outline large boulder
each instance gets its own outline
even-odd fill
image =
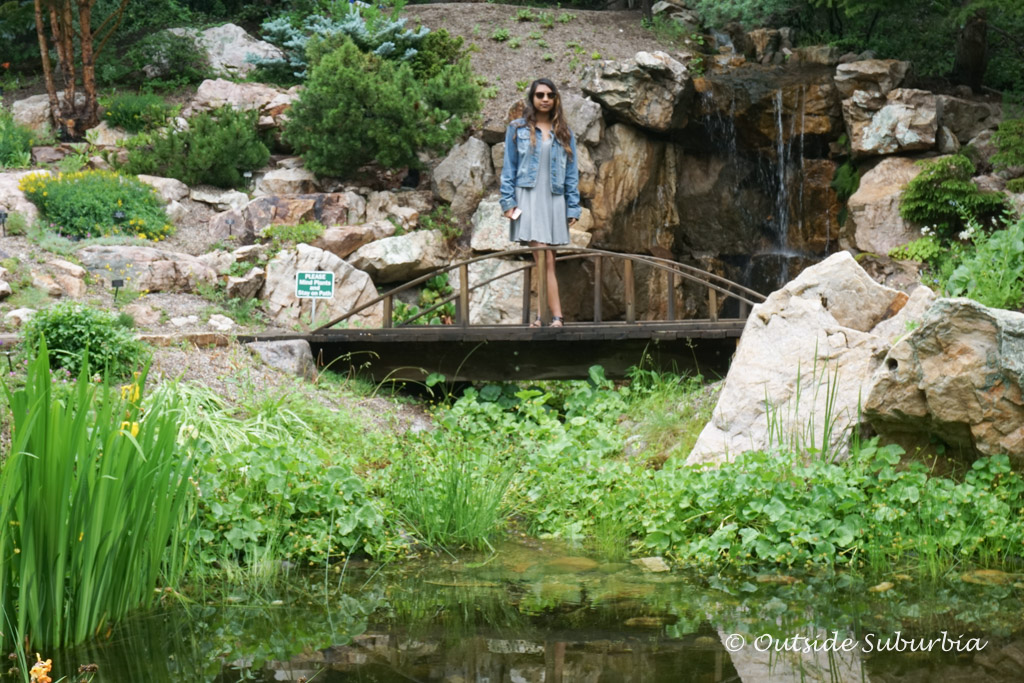
[[[567,123],[576,136],[577,145],[594,145],[599,142],[604,130],[604,124],[601,106],[589,98],[580,96],[574,92],[563,92],[562,97],[562,103]]]
[[[48,94],[41,94],[28,97],[14,102],[11,106],[13,121],[17,124],[25,126],[39,133],[47,133],[52,130],[52,118]],[[83,107],[86,99],[84,93],[78,91],[75,98],[76,105]],[[57,95],[60,102],[64,102],[64,91],[59,91]]]
[[[936,95],[927,91],[908,89],[894,89],[884,97],[859,90],[843,102],[843,115],[850,137],[851,149],[854,157],[862,157],[925,150],[935,147],[938,130],[938,101]]]
[[[335,319],[377,297],[377,291],[368,275],[356,269],[332,253],[301,243],[294,249],[280,251],[266,266],[266,280],[260,297],[265,300],[268,315],[279,325],[290,326],[301,322],[319,325]],[[334,296],[330,299],[318,300],[315,322],[310,320],[312,309],[311,299],[297,299],[295,291],[298,271],[329,271],[334,273]],[[383,319],[383,304],[378,304],[352,317],[350,321],[372,327],[380,327]]]
[[[294,225],[309,221],[316,221],[327,226],[346,225],[360,223],[365,216],[366,200],[354,192],[336,192],[295,195],[271,196],[259,197],[247,203],[239,210],[229,210],[215,216],[210,221],[210,235],[215,239],[223,239],[231,235],[243,242],[251,242],[272,225]]]
[[[495,194],[481,201],[470,222],[471,230],[470,246],[475,252],[503,251],[517,247],[516,243],[509,241],[509,221],[502,213],[498,196]]]
[[[141,181],[154,188],[165,202],[180,201],[188,197],[190,193],[189,187],[183,182],[173,178],[167,178],[141,174],[136,177]]]
[[[243,78],[257,67],[246,58],[253,56],[268,59],[281,59],[285,56],[280,49],[269,43],[253,38],[243,28],[230,23],[200,31],[190,28],[169,29],[169,33],[190,38],[199,50],[205,53],[213,72],[218,76]],[[152,78],[163,74],[168,68],[157,61],[146,67],[147,76]]]
[[[490,147],[480,139],[471,137],[464,143],[455,147],[449,154],[435,169],[431,177],[433,191],[440,198],[450,203],[452,212],[457,216],[464,218],[472,214],[484,193],[495,183],[495,175],[490,154]]]
[[[188,117],[200,112],[212,110],[225,105],[240,110],[257,110],[259,114],[258,125],[261,130],[283,127],[286,111],[298,97],[299,86],[286,90],[260,83],[239,83],[222,79],[209,79],[202,82],[195,95],[183,112],[183,116]]]
[[[265,173],[258,181],[254,195],[281,195],[306,194],[315,192],[318,188],[316,176],[305,168],[278,168]]]
[[[986,307],[970,299],[938,299],[926,312],[919,326],[892,347],[876,372],[871,389],[864,404],[865,416],[882,436],[907,445],[927,445],[934,435],[967,456],[1008,454],[1019,470],[1024,464],[1024,314]]]
[[[939,95],[938,99],[941,116],[941,125],[949,129],[959,142],[965,143],[985,131],[997,128],[1002,118],[1002,109],[999,103],[983,102],[963,99],[947,95]]]
[[[352,266],[370,274],[376,282],[383,283],[410,280],[440,268],[448,262],[448,250],[442,234],[437,230],[422,230],[381,239],[361,247],[347,259]]]
[[[847,205],[847,219],[841,237],[842,246],[885,256],[892,249],[920,237],[920,230],[900,217],[899,199],[907,186],[922,170],[912,159],[901,157],[887,157],[862,176],[858,189],[849,199]]]
[[[656,52],[638,52],[633,59],[621,61],[604,61],[585,70],[581,79],[583,91],[617,116],[639,127],[658,132],[684,128],[688,121],[688,112],[695,93],[694,85],[687,68],[666,53]]]
[[[135,246],[93,245],[78,250],[75,254],[83,266],[94,274],[108,280],[123,279],[126,285],[136,290],[154,292],[190,292],[195,290],[200,283],[213,284],[216,280],[217,274],[215,270],[195,256],[151,247]]]
[[[314,380],[317,374],[316,367],[309,342],[303,339],[296,340],[266,341],[249,342],[246,347],[256,355],[268,366],[307,380]]]
[[[850,430],[857,424],[859,405],[868,392],[872,376],[881,363],[890,344],[906,332],[906,323],[921,315],[934,296],[926,287],[920,287],[910,296],[875,283],[847,252],[840,252],[810,268],[755,307],[749,317],[710,423],[704,428],[686,464],[721,463],[747,450],[828,445],[827,457],[844,457]]]

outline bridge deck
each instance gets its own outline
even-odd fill
[[[320,363],[342,373],[353,367],[380,381],[386,378],[421,381],[432,372],[439,372],[452,381],[583,378],[594,363],[604,366],[607,377],[623,377],[628,368],[639,364],[646,354],[648,363],[663,369],[724,376],[745,320],[687,320],[680,321],[569,323],[563,328],[531,328],[523,325],[417,326],[375,329],[327,329],[305,334],[245,337],[242,341],[307,338]]]

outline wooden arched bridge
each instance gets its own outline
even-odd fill
[[[720,276],[670,259],[587,248],[559,247],[555,263],[586,260],[592,268],[592,307],[587,320],[568,320],[563,327],[549,327],[546,277],[535,278],[540,310],[531,315],[531,278],[535,269],[544,272],[544,260],[551,252],[541,248],[518,248],[459,261],[396,287],[306,334],[275,338],[306,338],[320,364],[341,372],[354,367],[378,380],[391,379],[422,381],[432,373],[442,373],[447,380],[553,379],[586,377],[590,365],[602,364],[608,377],[618,377],[645,358],[656,367],[724,374],[751,306],[764,300],[764,295]],[[521,319],[514,324],[473,324],[484,316],[472,308],[473,294],[504,278],[522,278]],[[400,294],[423,286],[430,279],[445,273],[458,275],[454,291],[421,312],[397,323],[393,320]],[[659,277],[667,294],[657,320],[649,309],[638,313],[635,270],[643,269],[648,292],[651,277]],[[706,318],[678,317],[676,289],[677,282],[706,290]],[[621,301],[614,302],[617,320],[604,320],[608,293],[602,290],[608,268],[622,275]],[[490,259],[527,258],[493,276],[471,281],[471,276],[485,269],[475,265]],[[377,306],[383,307],[383,327],[377,328],[350,326],[350,319]],[[563,300],[581,300],[579,288],[564,279],[559,280]],[[422,324],[453,304],[456,315],[446,324]],[[545,326],[529,327],[530,320],[540,316]]]

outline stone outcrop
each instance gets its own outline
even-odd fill
[[[494,258],[476,262],[468,265],[468,276],[470,287],[494,278],[500,278],[484,286],[473,289],[470,293],[470,324],[477,325],[522,324],[522,298],[523,274],[512,272],[525,265],[521,262]],[[455,291],[459,291],[460,285],[458,270],[451,272],[451,285]]]
[[[906,323],[921,315],[934,296],[926,287],[920,287],[910,296],[875,283],[846,252],[840,252],[807,270],[752,310],[710,423],[704,428],[686,463],[691,464],[716,463],[731,459],[744,451],[797,446],[815,447],[827,440],[829,452],[825,457],[844,457],[847,439],[858,418],[858,406],[867,395],[874,372],[881,364],[890,344],[906,332]]]
[[[900,157],[889,157],[882,160],[873,168],[862,176],[858,189],[849,199],[847,205],[847,220],[843,227],[842,246],[881,255],[885,255],[892,249],[920,237],[919,229],[905,221],[899,214],[899,199],[907,185],[921,172],[921,168],[911,159]]]
[[[261,296],[265,301],[267,313],[278,325],[287,326],[302,322],[309,324],[312,306],[310,299],[298,299],[295,294],[297,271],[329,271],[334,273],[334,298],[317,301],[316,321],[313,326],[328,322],[376,298],[377,292],[370,277],[329,252],[307,245],[301,244],[292,250],[283,250],[266,265],[266,280]],[[383,304],[378,304],[351,318],[352,322],[378,328],[382,324]]]
[[[361,247],[374,241],[393,236],[396,230],[395,226],[388,220],[379,220],[358,225],[350,225],[331,227],[327,228],[321,236],[314,241],[312,245],[330,252],[341,258],[345,258]]]
[[[316,221],[327,226],[344,225],[361,222],[365,215],[366,200],[354,192],[338,192],[300,195],[269,196],[259,197],[247,203],[239,210],[232,210],[216,215],[210,222],[210,234],[213,239],[224,239],[230,235],[243,242],[251,242],[271,225],[293,225],[309,221]]]
[[[888,93],[902,84],[910,69],[910,63],[896,60],[888,60],[870,59],[840,64],[836,69],[834,78],[835,84],[844,99],[852,97],[856,91],[859,91],[884,98]]]
[[[884,97],[858,90],[849,98],[843,101],[843,116],[849,133],[853,157],[861,157],[927,150],[935,147],[938,130],[938,102],[935,95],[927,91],[908,89],[894,89]]]
[[[269,43],[253,38],[243,28],[230,23],[200,31],[190,28],[167,29],[169,33],[190,38],[199,50],[205,53],[212,71],[219,76],[232,77],[244,77],[256,68],[255,64],[246,59],[251,55],[267,59],[281,59],[285,56],[280,49]],[[167,74],[168,66],[157,57],[154,62],[143,68],[148,78],[153,78]]]
[[[452,212],[458,217],[467,217],[475,210],[480,199],[496,180],[495,172],[492,163],[489,146],[480,139],[471,137],[464,143],[455,147],[449,154],[434,170],[431,177],[433,190],[438,197],[450,203]]]
[[[941,115],[941,125],[945,127],[954,135],[958,142],[965,144],[986,130],[995,129],[1002,119],[1002,107],[996,103],[971,101],[947,95],[938,95],[937,98]]]
[[[139,180],[153,187],[165,202],[180,201],[189,197],[190,191],[189,186],[177,179],[146,175],[142,174],[137,176]]]
[[[1024,463],[1024,314],[989,308],[969,299],[939,299],[926,312],[919,326],[892,347],[876,372],[871,390],[864,404],[865,416],[882,436],[910,446],[927,445],[931,436],[936,436],[968,456],[1009,454],[1018,470]]]
[[[225,283],[225,293],[228,298],[234,298],[247,299],[257,297],[264,284],[266,277],[266,271],[262,268],[254,266],[248,272],[241,276],[229,276]]]
[[[432,271],[448,263],[448,251],[444,238],[438,230],[421,230],[403,235],[381,239],[361,247],[348,258],[348,262],[353,266],[371,275],[377,283],[383,283],[409,280]]]
[[[695,93],[693,82],[686,68],[666,53],[657,51],[652,53],[639,51],[633,59],[617,62],[608,60],[586,69],[581,79],[583,91],[618,117],[639,127],[658,132],[663,132],[684,127],[688,121],[689,108]]]
[[[78,250],[75,255],[89,271],[105,279],[124,279],[126,285],[136,290],[154,292],[193,292],[199,283],[214,284],[217,274],[212,268],[195,256],[151,247],[133,246],[109,246],[93,245]]]
[[[312,172],[302,168],[279,168],[267,172],[258,180],[254,195],[281,195],[304,194],[312,193],[319,189],[316,177]]]
[[[238,83],[222,79],[209,79],[202,82],[195,95],[183,112],[183,116],[188,117],[200,112],[212,110],[225,105],[241,110],[255,110],[259,112],[258,125],[260,129],[283,128],[284,118],[287,110],[298,97],[299,85],[287,90],[259,83]]]
[[[470,246],[474,251],[483,252],[503,251],[519,246],[509,240],[509,221],[502,213],[498,197],[496,194],[481,201],[470,222],[471,230]]]

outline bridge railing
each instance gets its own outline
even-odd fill
[[[550,247],[524,247],[479,256],[453,263],[394,288],[321,326],[318,330],[329,328],[383,302],[383,328],[393,328],[394,297],[414,288],[441,274],[459,272],[459,290],[399,324],[404,326],[439,309],[449,303],[457,301],[455,322],[462,327],[470,326],[470,293],[501,279],[522,273],[522,322],[527,325],[530,320],[531,277],[535,266],[543,273]],[[667,321],[677,320],[674,294],[676,278],[703,285],[708,291],[709,320],[718,322],[719,296],[738,301],[739,319],[746,319],[751,305],[764,301],[764,295],[721,276],[673,260],[646,255],[621,253],[589,248],[557,247],[556,262],[590,258],[594,263],[594,322],[603,322],[603,269],[606,261],[623,261],[625,319],[627,323],[636,322],[636,306],[634,264],[646,265],[666,274],[667,302]],[[481,261],[535,253],[539,252],[537,262],[525,260],[521,266],[469,286],[469,266]],[[548,323],[546,287],[547,277],[538,277],[538,298],[541,318]]]

